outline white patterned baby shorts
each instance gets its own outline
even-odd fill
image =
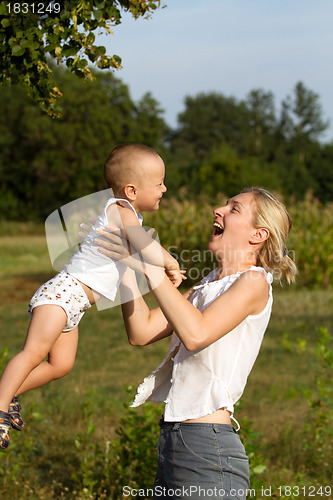
[[[67,322],[63,331],[66,332],[73,330],[79,323],[85,311],[91,307],[90,303],[87,296],[79,282],[73,277],[73,276],[61,270],[59,273],[41,286],[35,293],[31,299],[28,308],[28,312],[31,317],[32,311],[36,306],[43,305],[57,305],[63,308],[67,316]]]

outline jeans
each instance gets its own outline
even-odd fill
[[[155,479],[154,490],[154,500],[160,499],[179,500],[187,499],[196,500],[210,499],[219,500],[245,500],[247,491],[249,487],[249,472],[248,457],[237,433],[231,425],[223,424],[171,422],[165,422],[161,418],[160,425],[160,434],[158,444],[158,468]]]

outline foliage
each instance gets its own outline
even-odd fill
[[[246,98],[245,103],[248,113],[248,123],[249,128],[245,138],[247,139],[246,150],[252,155],[256,155],[268,160],[274,141],[274,134],[276,129],[277,123],[274,98],[273,92],[267,92],[262,89],[255,89],[250,91]]]
[[[128,400],[123,406],[123,411],[116,431],[117,437],[112,440],[105,436],[101,438],[96,435],[96,423],[94,422],[92,404],[88,393],[81,404],[82,418],[84,422],[84,430],[74,437],[73,450],[65,459],[68,472],[67,477],[63,477],[63,482],[57,482],[54,486],[55,493],[62,496],[68,492],[69,499],[75,493],[75,498],[82,500],[88,500],[102,498],[117,500],[122,497],[124,485],[136,489],[148,489],[153,487],[156,464],[156,449],[158,437],[158,422],[164,409],[161,405],[145,404],[141,410],[130,408]],[[127,386],[127,400],[133,399],[133,387]]]
[[[99,69],[119,68],[121,64],[121,57],[107,55],[105,47],[95,45],[95,32],[103,30],[112,35],[111,26],[121,23],[121,10],[130,12],[135,19],[148,15],[160,5],[160,0],[143,1],[139,0],[67,0],[35,2],[9,2],[2,0],[0,4],[0,48],[1,66],[0,83],[4,85],[19,84],[25,86],[36,101],[40,102],[42,109],[52,116],[60,116],[59,110],[55,105],[62,92],[54,81],[50,58],[56,60],[58,64],[65,63],[68,68],[79,77],[93,79],[93,74],[87,63],[94,63]]]
[[[309,406],[307,421],[307,433],[309,437],[305,445],[309,462],[309,467],[315,467],[320,468],[323,463],[328,465],[333,451],[333,399],[332,380],[333,358],[333,338],[326,327],[320,327],[317,333],[317,345],[315,349],[315,375],[316,389],[312,391],[308,389],[304,389],[304,394]]]
[[[105,160],[111,149],[119,143],[128,142],[143,142],[158,150],[162,151],[162,136],[166,126],[161,116],[161,110],[151,94],[144,95],[138,103],[134,103],[129,93],[128,87],[110,73],[98,73],[90,84],[76,78],[68,72],[55,71],[56,79],[64,90],[62,102],[63,111],[61,119],[51,120],[29,100],[21,89],[2,89],[0,93],[0,103],[2,111],[0,119],[0,178],[0,204],[1,212],[0,219],[25,219],[28,213],[30,220],[47,217],[53,210],[76,198],[106,188],[103,177],[103,168]]]
[[[156,451],[158,436],[158,421],[163,410],[162,405],[147,403],[141,409],[131,409],[128,404],[123,404],[123,412],[117,430],[117,438],[112,440],[105,436],[101,438],[97,436],[89,394],[81,404],[82,417],[85,425],[84,430],[73,437],[72,450],[64,458],[67,469],[67,480],[63,483],[59,479],[53,482],[51,487],[52,497],[73,498],[80,500],[106,499],[117,500],[124,494],[124,488],[139,492],[152,491],[157,462]],[[317,382],[320,398],[313,392],[309,390],[304,391],[309,403],[309,410],[305,433],[301,441],[303,461],[311,472],[312,480],[311,484],[304,481],[302,472],[296,472],[291,485],[287,486],[277,485],[267,480],[267,462],[264,457],[263,448],[263,434],[255,430],[251,421],[244,416],[240,421],[240,436],[249,458],[251,483],[250,490],[258,494],[262,491],[272,491],[272,498],[298,498],[297,489],[307,491],[309,486],[318,485],[325,485],[328,478],[321,470],[324,463],[328,466],[332,452],[332,390],[330,384],[328,369],[332,367],[332,351],[328,346],[332,340],[326,328],[320,328],[316,355],[316,365],[319,375]],[[0,468],[0,477],[3,481],[3,487],[9,486],[8,481],[17,481],[24,466],[25,460],[31,459],[36,450],[32,445],[31,440],[27,439],[18,447],[15,440],[13,444],[16,454],[15,465],[9,466],[6,459],[5,467]],[[127,399],[133,397],[133,389],[130,385],[127,389]],[[35,492],[34,488],[30,487],[31,494]],[[317,482],[313,477],[319,477]]]
[[[191,161],[196,158],[203,159],[206,154],[213,150],[221,144],[226,143],[233,147],[237,146],[241,149],[244,137],[243,133],[247,124],[247,110],[244,104],[233,97],[226,97],[220,93],[212,92],[207,94],[203,92],[194,97],[188,96],[185,99],[185,110],[178,115],[179,127],[172,138],[171,143],[171,149],[178,151],[188,147]]]
[[[217,265],[212,255],[207,249],[207,245],[212,232],[213,208],[223,205],[226,200],[226,196],[222,194],[214,198],[203,195],[199,196],[193,201],[186,198],[178,200],[172,199],[163,200],[159,212],[145,215],[145,224],[156,228],[162,245],[169,250],[187,271],[188,284],[198,281]],[[293,225],[290,235],[289,249],[290,255],[295,261],[298,267],[297,286],[309,286],[319,288],[329,288],[333,282],[333,203],[323,205],[309,193],[303,201],[285,203],[293,219]]]
[[[207,244],[212,233],[213,213],[214,208],[223,205],[226,201],[226,196],[221,194],[213,198],[203,195],[198,196],[196,200],[188,199],[186,193],[180,192],[178,199],[172,198],[163,198],[158,212],[144,214],[144,225],[156,228],[162,245],[179,261],[181,267],[186,270],[187,279],[186,286],[197,282],[210,272],[217,264],[211,252],[207,250]],[[303,201],[287,202],[287,207],[291,215],[293,222],[288,249],[298,268],[298,274],[296,278],[297,287],[305,286],[310,288],[325,289],[332,287],[333,279],[333,203],[323,205],[309,193]],[[38,225],[9,223],[5,221],[0,225],[0,234],[10,235],[13,242],[25,234],[39,234],[44,235],[44,228]],[[58,206],[56,196],[60,196],[55,183],[54,206]],[[0,253],[0,258],[5,262],[6,256]],[[35,249],[31,252],[31,259],[36,253]],[[24,250],[21,243],[17,248]],[[44,259],[48,262],[47,254]]]
[[[302,82],[298,82],[293,90],[292,96],[288,96],[281,104],[280,117],[276,107],[273,94],[262,89],[252,89],[243,101],[216,92],[204,93],[185,97],[185,109],[178,117],[179,126],[169,137],[170,150],[172,154],[172,174],[176,172],[178,185],[190,184],[193,195],[203,192],[208,193],[219,190],[230,194],[235,187],[256,183],[301,199],[311,187],[317,195],[325,194],[325,200],[333,200],[332,182],[324,183],[331,178],[331,172],[326,159],[325,166],[318,167],[323,156],[327,157],[331,150],[321,147],[318,141],[322,132],[327,128],[328,124],[323,118],[323,113],[318,95],[306,87]]]
[[[318,200],[314,198],[312,194],[308,193],[303,201],[295,203],[290,203],[290,213],[293,220],[293,227],[291,231],[292,251],[298,267],[298,275],[297,280],[300,285],[319,287],[328,287],[332,285],[333,281],[333,203],[324,205]]]
[[[252,90],[243,102],[216,93],[187,98],[185,111],[180,115],[180,126],[174,132],[168,128],[163,118],[163,110],[151,94],[147,93],[137,103],[132,100],[127,86],[108,72],[95,73],[95,80],[89,83],[55,67],[53,70],[57,85],[64,90],[62,118],[52,121],[37,108],[32,99],[27,99],[24,91],[16,87],[0,88],[0,211],[0,220],[40,220],[45,218],[55,209],[77,198],[105,188],[102,172],[105,159],[111,149],[117,144],[127,142],[141,142],[156,149],[165,161],[168,196],[181,200],[195,200],[202,195],[214,202],[220,192],[229,196],[249,185],[261,185],[297,200],[302,200],[310,189],[321,201],[328,203],[333,200],[332,144],[323,145],[316,141],[313,134],[303,133],[306,155],[302,161],[296,142],[284,130],[276,115],[273,94],[259,89]],[[310,94],[319,107],[319,99],[312,91],[305,89],[306,95]]]
[[[304,400],[308,406],[307,411],[300,421],[303,425],[301,435],[295,440],[294,457],[295,472],[301,477],[305,469],[312,471],[312,475],[317,478],[317,485],[325,485],[331,478],[329,467],[333,451],[333,394],[331,381],[333,364],[333,338],[327,327],[318,327],[314,333],[316,344],[311,356],[308,368],[314,380],[314,384],[308,385],[303,384],[301,391]],[[298,338],[294,342],[286,332],[283,336],[283,344],[285,349],[293,354],[297,353],[298,357],[304,358],[310,347],[305,339]],[[291,443],[287,442],[284,446],[288,447]],[[287,431],[287,423],[283,432]]]
[[[137,491],[152,491],[157,463],[158,422],[163,412],[163,405],[159,404],[146,403],[142,408],[131,408],[128,403],[123,405],[123,411],[117,431],[117,438],[111,442],[105,439],[103,448],[94,441],[95,427],[87,416],[85,411],[86,432],[77,436],[75,442],[79,461],[72,469],[73,488],[82,493],[76,497],[82,499],[107,498],[117,500],[122,497],[124,486]],[[262,484],[262,476],[266,468],[263,457],[260,450],[262,434],[255,431],[252,427],[252,422],[245,417],[241,422],[241,431],[240,435],[250,460],[251,488],[259,489]],[[130,385],[127,389],[127,398],[133,399],[133,389]],[[89,401],[84,402],[85,409],[89,408]]]
[[[0,358],[0,372],[1,374],[3,370],[8,360],[7,361],[8,354],[8,350],[5,346],[2,350]]]
[[[280,129],[289,143],[293,143],[299,155],[300,161],[304,163],[306,148],[310,141],[316,140],[322,132],[326,130],[328,126],[328,122],[323,120],[322,115],[322,109],[319,100],[319,96],[311,90],[306,88],[302,82],[298,82],[294,89],[293,96],[288,96],[282,103],[282,109],[280,121]]]
[[[128,345],[119,308],[103,311],[92,308],[80,324],[80,339],[75,366],[71,374],[39,389],[29,392],[20,398],[26,427],[22,432],[11,432],[11,448],[0,453],[0,497],[24,500],[79,499],[112,499],[112,484],[120,480],[115,453],[138,465],[138,453],[132,448],[127,456],[131,435],[151,445],[151,464],[155,459],[155,447],[158,431],[159,408],[153,416],[151,411],[146,419],[152,423],[144,432],[136,417],[142,416],[140,409],[124,409],[123,404],[128,404],[129,396],[123,389],[130,384],[137,385],[165,356],[168,346],[162,341],[143,348]],[[331,485],[332,450],[327,446],[321,465],[313,467],[308,460],[308,453],[320,456],[322,440],[314,441],[313,424],[317,414],[322,419],[328,407],[325,392],[330,389],[332,367],[327,365],[321,373],[320,362],[315,353],[318,344],[317,325],[327,325],[328,333],[333,329],[332,306],[332,290],[311,290],[284,287],[281,291],[275,288],[272,318],[259,355],[236,413],[251,461],[252,486],[256,485],[258,498],[260,494],[259,485]],[[21,348],[28,320],[26,306],[32,293],[52,273],[44,237],[23,234],[16,231],[13,236],[0,236],[1,281],[3,285],[0,289],[1,346],[7,346],[9,358]],[[142,462],[142,476],[152,483],[154,474],[145,464],[146,457]],[[209,225],[211,215],[206,205],[206,220],[199,215],[198,223]],[[324,341],[322,353],[332,351],[332,341]],[[321,396],[316,380],[320,377],[325,390]],[[290,341],[281,341],[286,330]],[[308,404],[319,400],[323,402],[320,406]],[[147,296],[148,303],[154,304],[153,298]],[[196,214],[193,203],[192,224]],[[269,498],[286,498],[277,494]],[[3,364],[9,359],[4,352]],[[119,443],[120,449],[110,444]]]
[[[261,185],[268,186],[272,190],[279,191],[283,188],[279,167],[275,164],[269,164],[258,158],[248,156],[244,157],[240,156],[235,149],[231,148],[228,144],[221,144],[220,146],[206,155],[199,168],[192,173],[193,188],[192,192],[197,194],[204,193],[213,198],[218,192],[238,193],[246,186],[255,185]]]
[[[75,455],[75,460],[70,460],[68,464],[71,480],[66,489],[64,485],[59,485],[59,492],[65,489],[69,491],[78,491],[76,499],[87,500],[97,498],[109,498],[112,483],[110,481],[112,467],[111,462],[112,443],[109,438],[104,438],[101,445],[95,436],[96,426],[92,417],[93,413],[90,400],[86,398],[82,404],[82,416],[85,426],[84,432],[78,433],[75,437],[74,443]]]
[[[325,203],[333,200],[333,171],[332,167],[333,147],[333,143],[321,146],[314,145],[311,151],[310,158],[308,158],[308,169],[311,176],[312,182],[311,188],[315,194],[315,195],[321,202]]]
[[[240,429],[239,434],[249,459],[250,475],[250,488],[259,491],[264,483],[265,473],[267,466],[261,450],[262,448],[263,434],[257,431],[252,427],[254,423],[244,416],[240,422]]]
[[[135,489],[148,489],[153,487],[157,461],[158,422],[163,412],[163,406],[149,403],[146,403],[141,410],[131,408],[127,405],[124,405],[124,413],[120,421],[120,425],[117,431],[118,438],[112,443],[114,454],[113,458],[112,477],[112,482],[113,498],[117,499],[121,497],[125,485]],[[133,391],[132,387],[128,387],[127,392],[133,396]]]

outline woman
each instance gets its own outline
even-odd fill
[[[186,498],[197,499],[205,497],[227,500],[245,499],[249,483],[248,461],[243,445],[231,423],[235,404],[240,398],[257,355],[271,314],[273,276],[279,279],[285,277],[289,283],[295,280],[296,266],[287,254],[286,242],[291,226],[291,220],[285,208],[273,195],[261,188],[251,188],[228,200],[227,205],[214,210],[214,230],[208,246],[218,260],[218,267],[188,292],[182,296],[165,275],[163,269],[151,266],[145,259],[144,273],[160,306],[150,311],[142,296],[123,304],[122,309],[129,342],[134,345],[144,345],[172,335],[169,353],[163,362],[139,387],[133,406],[137,406],[148,400],[165,401],[164,416],[160,423],[160,433],[158,449],[158,469],[155,480],[155,498],[181,499]],[[101,252],[114,258],[125,258],[130,266],[135,267],[133,258],[129,257],[125,246],[119,246],[119,238],[112,236],[113,243],[100,240]],[[124,286],[129,291],[136,287],[134,271],[126,274]],[[107,238],[107,231],[99,233]]]

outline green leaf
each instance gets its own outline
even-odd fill
[[[88,50],[86,50],[85,53],[88,57],[91,62],[95,62],[98,58],[98,54],[97,56],[96,51]]]
[[[259,464],[261,465],[258,465],[254,467],[252,472],[256,474],[261,474],[266,470],[266,466],[263,464]]]
[[[8,40],[8,45],[11,47],[16,45],[17,43],[17,41],[15,37],[14,36],[12,37]]]
[[[94,10],[93,13],[94,17],[98,22],[101,18],[102,20],[103,15],[103,12],[100,10]]]
[[[75,56],[77,53],[79,48],[73,47],[64,46],[62,50],[62,55],[67,58],[67,57],[71,56]]]
[[[95,3],[95,6],[99,9],[103,9],[105,5],[105,2],[103,1],[99,1],[95,0],[94,5]]]
[[[119,21],[121,17],[120,12],[116,7],[107,7],[106,10],[108,15],[111,20],[115,21]]]
[[[88,63],[88,61],[84,59],[76,59],[75,63],[73,65],[75,68],[80,70],[86,67]]]
[[[15,45],[14,47],[13,45],[12,51],[12,55],[15,56],[22,56],[24,54],[25,50],[24,48],[19,45]]]
[[[52,51],[58,46],[57,43],[52,43],[54,44],[50,44],[44,47],[44,52],[50,52]]]
[[[34,411],[33,410],[32,415],[36,420],[42,420],[43,418],[43,417],[38,411]]]
[[[100,46],[96,47],[96,53],[99,55],[104,55],[106,52],[106,48],[103,46]]]
[[[24,48],[34,49],[38,49],[40,44],[32,40],[27,40],[25,39],[20,42],[20,46]]]
[[[94,43],[95,39],[95,37],[94,33],[90,33],[87,35],[86,42],[90,44]]]
[[[9,19],[3,18],[5,19],[2,19],[1,23],[4,28],[5,28],[11,25],[11,23]]]
[[[5,2],[1,2],[0,7],[0,15],[8,15],[8,10],[7,10]]]

